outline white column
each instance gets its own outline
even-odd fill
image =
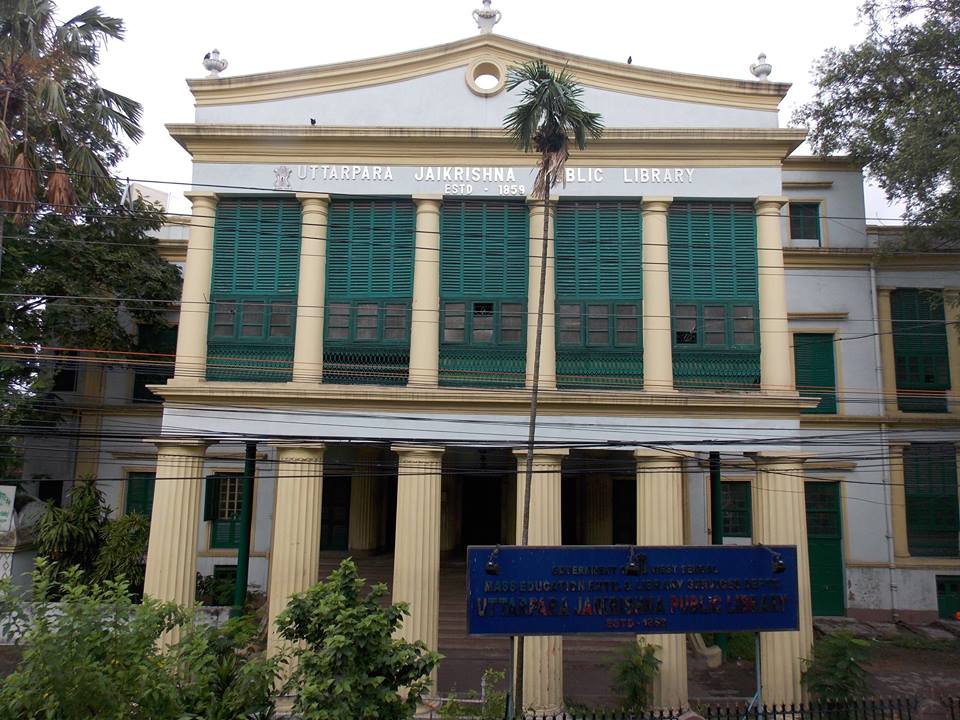
[[[654,392],[673,391],[673,377],[671,311],[669,284],[667,214],[673,197],[649,197],[642,201],[643,311],[643,330],[644,388]]]
[[[277,478],[268,586],[269,620],[267,646],[268,655],[276,654],[282,643],[276,628],[276,618],[286,608],[290,596],[305,591],[318,581],[324,445],[319,443],[294,446],[277,446]]]
[[[297,193],[302,206],[301,236],[293,377],[294,382],[321,382],[323,368],[323,339],[325,292],[326,243],[328,222],[329,195],[316,193]]]
[[[812,614],[804,488],[803,459],[771,452],[752,454],[757,470],[752,492],[753,538],[755,543],[766,545],[795,545],[797,549],[797,564],[800,631],[768,632],[760,633],[762,702],[766,704],[790,704],[803,702],[804,697],[801,680],[804,659],[810,658],[813,640]]]
[[[782,223],[780,209],[788,200],[782,197],[760,197],[755,201],[759,278],[759,318],[761,353],[761,389],[765,392],[784,394],[795,392],[795,381],[793,376],[787,315],[785,281],[781,232]]]
[[[156,477],[144,587],[144,595],[163,601],[174,602],[183,606],[191,606],[195,603],[196,583],[196,560],[199,526],[201,519],[201,497],[204,481],[204,457],[208,442],[180,439],[150,441],[158,446]],[[164,645],[174,644],[180,637],[180,629],[174,629],[164,635],[161,640]]]
[[[528,544],[532,546],[542,545],[557,546],[561,545],[561,462],[569,451],[564,449],[541,449],[534,451],[532,480],[531,484]],[[524,708],[533,707],[536,713],[546,715],[559,712],[563,704],[563,645],[561,636],[527,636],[524,642]],[[517,527],[516,534],[518,545],[522,536],[522,524],[525,488],[526,450],[514,449],[518,464],[517,485]]]
[[[535,360],[536,335],[541,277],[544,207],[542,200],[528,199],[529,213],[529,229],[527,311],[526,385],[532,388]],[[539,388],[547,390],[556,389],[555,272],[554,247],[554,225],[555,205],[558,198],[551,196],[548,203],[550,214],[547,233],[547,260],[546,265],[539,381]]]
[[[192,203],[192,214],[183,280],[181,307],[178,330],[175,378],[169,382],[205,380],[206,375],[208,321],[210,309],[214,233],[217,199],[216,194],[204,192],[189,192],[184,194]]]
[[[438,650],[440,525],[441,517],[441,480],[443,448],[435,446],[395,445],[391,449],[399,455],[397,506],[393,587],[393,602],[409,603],[410,615],[405,619],[399,635],[408,641],[422,640],[430,650]],[[436,670],[431,679],[431,691],[436,692]]]
[[[412,301],[409,376],[408,384],[413,386],[434,387],[438,386],[439,344],[439,325],[440,229],[441,195],[416,195],[412,197],[416,205],[416,224],[413,297]]]
[[[678,546],[684,543],[683,522],[683,456],[672,452],[641,449],[635,451],[637,471],[637,543],[641,546]],[[661,661],[660,670],[653,687],[654,703],[658,708],[685,709],[688,705],[686,639],[685,634],[665,634],[637,637],[657,647],[657,656]]]

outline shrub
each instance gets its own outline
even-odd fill
[[[305,720],[341,720],[345,718],[377,718],[381,720],[399,720],[412,717],[421,698],[428,688],[430,674],[440,661],[440,655],[427,649],[421,641],[413,643],[393,637],[408,610],[403,603],[384,608],[377,603],[387,592],[386,585],[376,585],[364,596],[364,580],[358,577],[356,565],[348,558],[323,582],[317,583],[305,593],[293,596],[286,609],[276,620],[282,638],[295,644],[296,667],[290,680],[299,692],[293,711]]]
[[[48,559],[53,570],[58,573],[76,565],[84,572],[91,572],[101,544],[101,531],[106,524],[110,509],[106,504],[103,493],[97,488],[95,479],[86,477],[79,480],[69,489],[67,506],[61,509],[50,502],[35,526],[37,555]]]
[[[103,526],[101,533],[102,540],[94,566],[92,576],[94,582],[123,578],[128,582],[133,596],[139,598],[142,594],[145,572],[144,560],[149,540],[150,520],[138,513],[129,513]]]
[[[615,665],[615,678],[613,688],[619,697],[623,710],[628,713],[639,714],[648,709],[652,702],[653,683],[659,672],[661,661],[656,655],[656,646],[641,641],[629,643]]]
[[[863,697],[867,691],[867,674],[862,664],[866,659],[871,644],[868,640],[859,639],[845,633],[836,633],[816,640],[813,647],[813,658],[805,661],[805,668],[802,675],[802,681],[813,696],[821,700],[856,698]]]

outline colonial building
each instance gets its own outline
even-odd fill
[[[865,226],[861,171],[842,158],[793,157],[806,133],[777,124],[786,84],[687,75],[591,59],[485,33],[451,44],[367,60],[257,75],[189,81],[196,103],[196,122],[168,127],[192,158],[194,185],[174,377],[152,390],[164,399],[161,426],[142,435],[156,447],[156,457],[124,462],[136,450],[100,441],[96,457],[109,462],[116,507],[153,509],[146,592],[164,599],[193,603],[195,573],[228,573],[236,563],[243,441],[258,442],[250,581],[267,592],[270,618],[348,552],[412,608],[403,632],[450,656],[478,656],[478,669],[505,658],[505,643],[467,642],[462,608],[465,546],[515,542],[532,378],[544,206],[529,199],[537,157],[516,151],[500,126],[517,97],[503,90],[508,66],[537,57],[570,71],[584,88],[583,103],[604,116],[605,135],[571,158],[564,183],[550,200],[539,423],[531,504],[530,544],[705,544],[717,540],[798,545],[800,561],[801,630],[762,634],[764,700],[798,702],[801,659],[810,653],[813,614],[922,620],[956,608],[960,575],[957,475],[959,352],[956,255],[876,254],[880,231]],[[541,710],[559,708],[577,671],[577,639],[528,639],[525,668],[528,700]],[[685,638],[667,635],[649,638],[662,647],[657,702],[675,707],[687,703]],[[719,475],[723,528],[711,524],[711,458]],[[441,663],[438,689],[451,686]]]

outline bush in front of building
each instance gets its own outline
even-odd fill
[[[442,657],[431,651],[420,641],[413,643],[393,637],[409,611],[403,602],[383,608],[378,601],[387,594],[386,586],[380,583],[365,593],[365,581],[359,578],[355,564],[348,557],[326,580],[291,598],[286,610],[276,620],[282,638],[294,644],[295,666],[289,681],[299,694],[294,704],[294,714],[304,720],[341,720],[345,718],[378,718],[382,720],[400,720],[413,717],[418,703],[429,687],[430,676]]]
[[[653,698],[653,683],[659,672],[661,660],[655,656],[657,647],[639,639],[637,643],[629,643],[615,664],[615,677],[613,687],[619,698],[623,711],[632,714],[639,715],[650,708]]]
[[[265,659],[250,648],[257,629],[250,621],[233,621],[220,628],[203,627],[186,609],[147,598],[142,604],[133,601],[128,585],[120,579],[90,584],[77,566],[53,574],[50,564],[41,558],[32,579],[32,598],[6,580],[0,583],[0,614],[2,630],[22,647],[22,657],[14,672],[6,678],[0,691],[0,719],[12,720],[109,718],[113,720],[235,720],[239,718],[263,720],[273,717],[278,659]],[[182,639],[165,653],[157,642],[163,634],[179,626]]]
[[[861,698],[867,694],[867,671],[862,667],[867,658],[871,645],[869,641],[857,638],[847,633],[836,633],[818,638],[813,644],[813,658],[805,660],[805,668],[802,675],[802,681],[812,696],[818,700],[827,700]]]

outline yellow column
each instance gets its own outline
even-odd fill
[[[544,210],[543,201],[529,198],[529,228],[527,312],[526,387],[532,387],[535,361],[535,349],[541,275]],[[539,388],[547,390],[556,389],[555,274],[554,243],[554,209],[558,197],[551,196],[548,203],[550,214],[547,235],[547,257],[545,279],[539,382]]]
[[[206,376],[207,339],[213,251],[214,228],[217,202],[217,195],[205,192],[189,192],[184,194],[192,203],[192,213],[182,290],[181,308],[178,331],[174,383],[178,380],[203,380]]]
[[[947,288],[944,293],[944,300],[950,381],[951,386],[948,395],[951,399],[947,402],[951,413],[960,415],[960,289],[954,288]]]
[[[676,453],[638,448],[635,452],[637,471],[637,543],[641,546],[683,546],[684,532],[683,501],[683,456]],[[661,661],[660,670],[653,687],[654,705],[659,708],[685,709],[688,705],[686,637],[683,633],[647,636],[639,635],[638,639],[658,647],[657,656]]]
[[[268,656],[275,654],[283,642],[276,629],[276,618],[286,607],[290,596],[307,590],[318,581],[324,444],[317,443],[294,446],[277,446],[277,478],[268,586],[269,619],[267,645]]]
[[[199,525],[201,521],[201,497],[204,479],[204,456],[208,443],[201,441],[183,439],[151,440],[158,448],[154,497],[143,595],[164,601],[171,601],[184,606],[194,605],[196,588],[196,559]],[[163,644],[174,644],[180,637],[179,629],[174,629],[162,637]]]
[[[611,476],[606,474],[583,477],[580,481],[581,489],[580,495],[584,526],[584,542],[589,545],[608,545],[613,543],[613,480]]]
[[[761,389],[765,392],[784,394],[796,391],[790,354],[790,336],[788,330],[785,281],[781,233],[781,219],[780,208],[788,201],[784,197],[760,197],[755,201],[759,276],[759,319],[761,354]]]
[[[904,451],[907,445],[900,443],[893,443],[888,446],[889,458],[889,470],[894,541],[894,554],[897,559],[910,557],[909,549],[906,516],[905,487],[904,458]]]
[[[416,222],[414,280],[411,319],[411,337],[408,385],[436,388],[438,384],[439,342],[439,287],[440,267],[439,238],[442,195],[416,195],[412,197],[416,205]]]
[[[528,546],[557,546],[561,544],[561,460],[570,452],[565,449],[534,449],[533,472],[531,485]],[[563,704],[563,655],[562,636],[527,636],[524,641],[523,708],[533,708],[536,714],[548,715],[559,712]],[[525,473],[526,451],[517,449],[514,453],[518,464],[517,487],[517,543],[521,542],[523,512],[526,477]]]
[[[377,549],[379,530],[380,479],[377,474],[378,453],[371,448],[360,448],[356,452],[351,478],[349,517],[348,544],[349,550],[372,551]]]
[[[405,619],[399,635],[408,641],[422,640],[430,650],[438,650],[439,578],[441,483],[443,448],[435,446],[395,445],[390,448],[399,455],[395,553],[393,583],[393,603],[404,602],[409,604],[411,614]],[[431,692],[436,692],[436,671],[431,678]]]
[[[880,357],[883,387],[881,388],[885,413],[888,416],[895,416],[899,414],[897,399],[894,345],[891,305],[891,288],[878,288],[878,325],[881,359]]]
[[[652,197],[643,199],[642,210],[643,334],[644,388],[653,392],[673,391],[673,383],[671,309],[669,285],[667,215],[672,197]]]
[[[329,195],[317,193],[297,193],[302,209],[300,254],[293,375],[293,382],[321,382],[323,365],[323,342],[325,287],[326,244],[328,221]]]
[[[756,467],[756,475],[752,490],[753,539],[755,543],[766,545],[793,545],[797,547],[799,615],[799,631],[766,632],[760,633],[762,702],[769,704],[802,703],[804,696],[801,685],[802,661],[811,657],[813,632],[804,489],[803,459],[774,453],[755,453],[753,457]]]

